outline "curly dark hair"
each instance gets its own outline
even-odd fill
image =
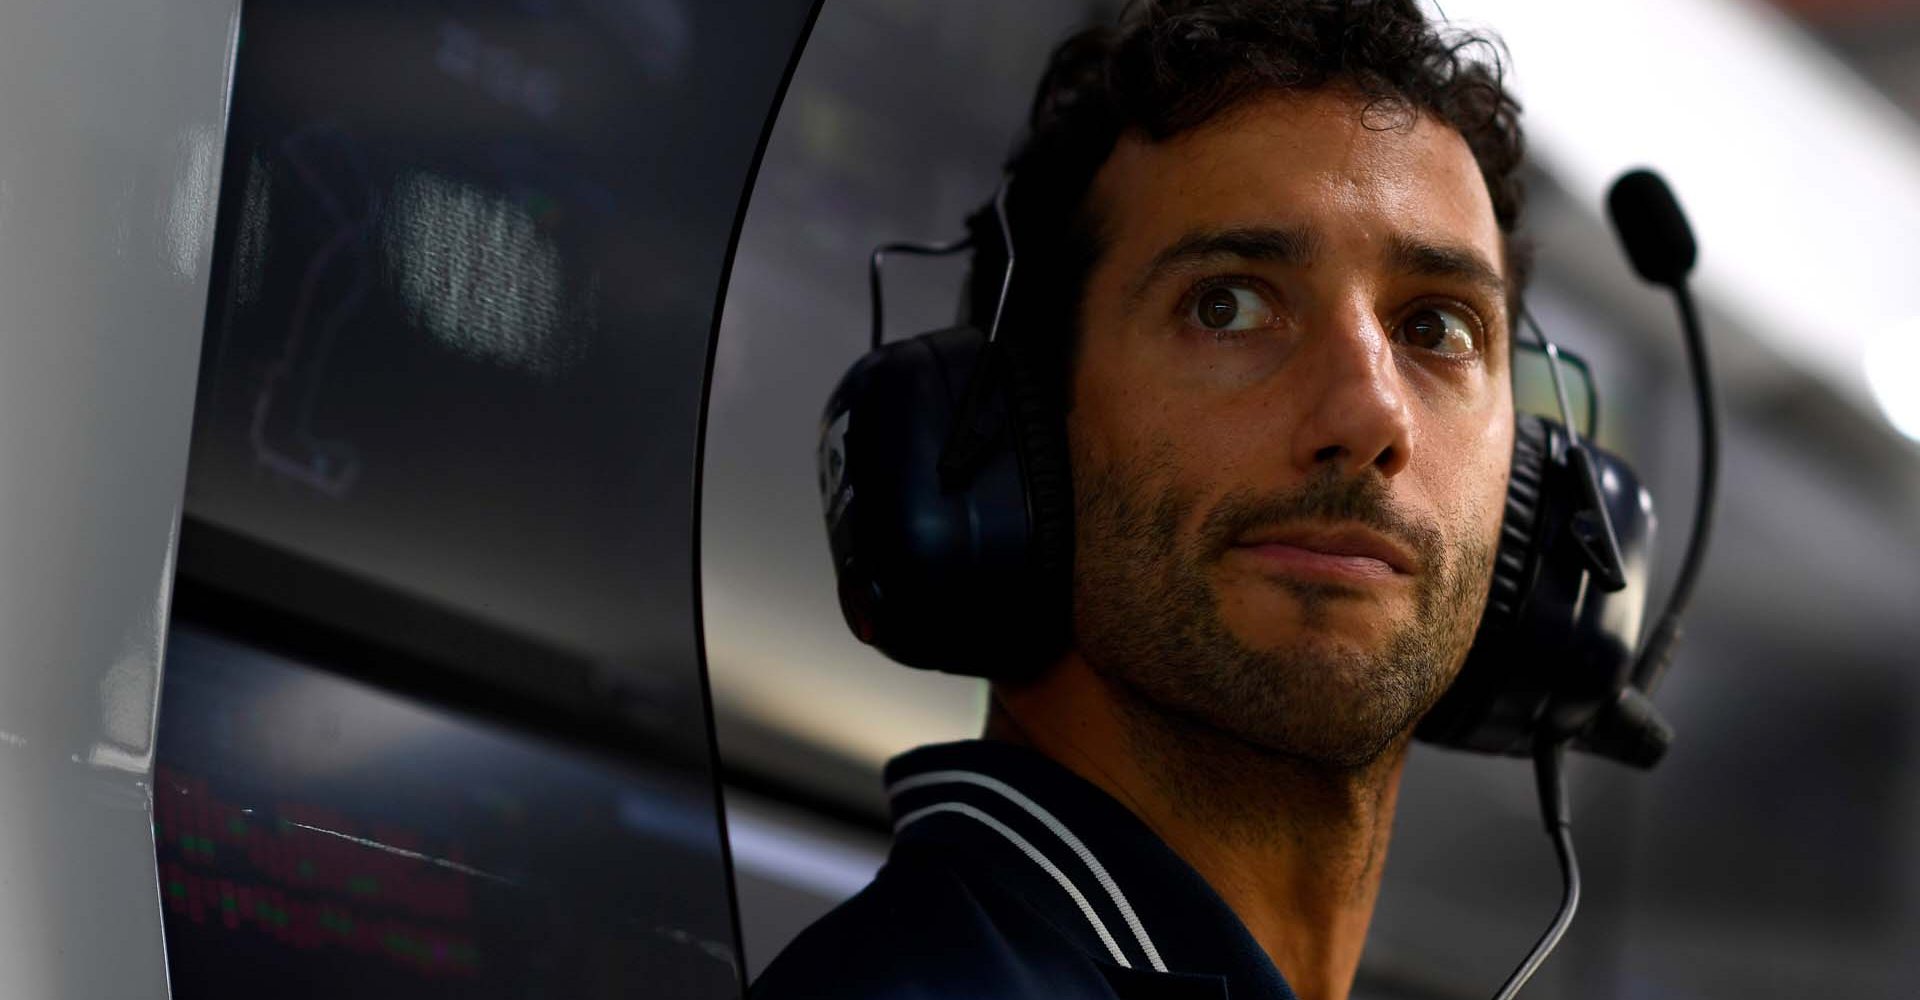
[[[1275,92],[1350,87],[1367,101],[1363,120],[1374,129],[1404,127],[1423,114],[1446,123],[1464,137],[1484,178],[1504,242],[1510,299],[1516,303],[1525,283],[1530,255],[1517,231],[1523,200],[1520,106],[1504,84],[1504,51],[1496,38],[1447,30],[1427,20],[1416,0],[1146,0],[1129,4],[1114,25],[1080,31],[1057,47],[1039,85],[1025,137],[1006,164],[1014,179],[1006,198],[1017,261],[1002,327],[1021,354],[1063,376],[1078,337],[1079,302],[1086,279],[1100,252],[1100,227],[1087,198],[1093,179],[1123,135],[1138,134],[1158,143],[1206,124],[1249,100]],[[968,299],[971,314],[983,327],[993,313],[1004,267],[1003,243],[990,206],[968,220],[976,244]]]

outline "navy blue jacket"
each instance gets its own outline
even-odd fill
[[[921,748],[890,761],[885,772],[896,833],[889,859],[872,884],[804,932],[768,968],[751,990],[752,1000],[905,1000],[1118,998],[1127,1000],[1293,1000],[1293,994],[1269,959],[1211,887],[1132,813],[1099,789],[1038,752],[1002,743],[972,741]]]

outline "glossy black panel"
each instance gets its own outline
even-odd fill
[[[588,660],[603,687],[628,693],[634,721],[668,742],[705,746],[693,580],[695,461],[708,343],[733,231],[763,129],[809,14],[809,0],[508,0],[392,4],[355,0],[261,0],[247,4],[238,59],[186,505],[193,519],[351,573]]]
[[[696,775],[589,752],[398,696],[189,626],[176,625],[171,634],[154,791],[155,829],[172,995],[183,1000],[218,997],[724,997],[737,993],[728,898],[708,784]]]
[[[323,0],[249,0],[241,24],[179,555],[179,580],[156,754],[156,820],[174,996],[735,996],[740,985],[700,648],[696,572],[698,453],[711,339],[736,228],[770,116],[816,0]]]

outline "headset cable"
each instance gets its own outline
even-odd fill
[[[1494,1000],[1512,1000],[1538,969],[1560,941],[1571,923],[1578,905],[1581,887],[1578,865],[1571,834],[1570,807],[1564,784],[1563,760],[1565,740],[1557,738],[1545,738],[1536,745],[1534,756],[1535,774],[1543,820],[1553,841],[1564,882],[1563,898],[1555,918],[1531,951],[1510,976]]]

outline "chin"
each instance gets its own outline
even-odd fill
[[[1403,744],[1412,727],[1443,691],[1452,671],[1432,657],[1411,654],[1393,626],[1407,619],[1387,617],[1378,605],[1353,605],[1313,628],[1274,616],[1261,621],[1262,628],[1238,629],[1232,621],[1222,621],[1241,652],[1216,661],[1212,672],[1168,693],[1220,729],[1266,750],[1340,770],[1370,766],[1392,748]]]
[[[1479,614],[1466,582],[1451,588],[1432,578],[1403,576],[1330,582],[1277,573],[1249,572],[1239,561],[1215,562],[1209,575],[1198,561],[1173,564],[1186,572],[1140,573],[1142,558],[1083,560],[1077,585],[1076,643],[1087,662],[1149,719],[1162,719],[1165,730],[1206,745],[1212,735],[1229,737],[1233,743],[1339,771],[1367,767],[1397,746],[1445,689],[1472,634],[1467,613]]]

